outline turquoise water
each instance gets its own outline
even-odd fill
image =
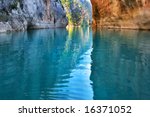
[[[37,30],[32,30],[25,32],[4,33],[0,34],[0,99],[7,99],[43,100],[87,100],[126,99],[150,99],[150,32],[142,31],[130,31],[99,30],[101,29],[93,30],[90,28],[77,28],[73,29],[59,29]]]

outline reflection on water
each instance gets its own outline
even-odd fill
[[[90,78],[89,80],[90,74],[91,55],[92,41],[92,34],[91,29],[84,29],[78,28],[80,29],[69,29],[68,31],[65,29],[56,29],[31,31],[25,32],[6,34],[0,34],[0,99],[93,99],[93,95],[91,83]]]
[[[122,31],[104,30],[102,31],[98,30],[94,32],[93,39],[94,37],[93,43],[92,62],[93,60],[91,71],[92,71],[91,75],[91,79],[93,82],[94,99],[99,99],[97,100],[104,99],[150,99],[150,38],[150,34],[149,32],[139,31],[133,31],[129,30],[129,31],[126,30]]]
[[[7,33],[0,34],[0,99],[39,99],[56,100],[60,99],[64,100],[75,99],[93,99],[97,100],[104,99],[150,99],[150,38],[150,33],[145,31],[127,31],[99,30],[93,31],[89,28],[77,28],[73,29],[57,29],[41,30],[13,33],[5,34]]]

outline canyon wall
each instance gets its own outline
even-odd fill
[[[102,27],[111,28],[119,28],[136,29],[145,29],[149,30],[150,28],[150,0],[91,0],[93,8],[93,25]]]
[[[75,26],[88,25],[92,23],[92,7],[93,9],[93,25],[102,27],[113,28],[117,28],[140,29],[150,29],[150,0],[90,0],[77,0],[0,0],[0,32],[15,31],[25,30],[29,29],[50,28],[61,27],[65,27],[69,24]]]
[[[69,23],[69,25],[78,26],[88,25],[92,24],[92,6],[90,0],[61,0],[64,7],[66,11]]]
[[[61,27],[66,27],[68,23],[68,20],[66,16],[66,13],[62,5],[60,0],[0,0],[0,32],[12,31],[27,30],[28,28],[33,29],[42,28]]]
[[[14,31],[18,31],[30,29],[48,28],[52,28],[65,27],[69,24],[69,25],[78,26],[84,24],[90,25],[88,24],[92,23],[92,9],[91,2],[88,0],[0,0],[0,32]]]

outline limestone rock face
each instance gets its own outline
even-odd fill
[[[22,4],[23,6],[23,11],[25,15],[25,17],[29,19],[30,20],[32,20],[30,26],[30,28],[40,28],[57,27],[65,27],[68,23],[68,21],[66,17],[66,13],[62,5],[61,4],[60,0],[31,0],[33,1],[29,0],[23,0]]]
[[[0,22],[0,34],[1,32],[12,31],[12,28],[8,22],[2,23],[4,22]]]
[[[21,30],[25,30],[28,28],[42,28],[61,27],[66,27],[68,23],[68,20],[66,16],[66,13],[62,5],[60,0],[0,0],[0,19],[1,25],[9,24],[9,28],[7,25],[5,29],[0,28],[1,32],[3,31],[4,32],[12,30],[18,31]]]
[[[84,18],[83,16],[83,23],[82,21],[83,25],[85,24],[86,25],[92,24],[92,5],[90,0],[79,0],[80,3],[83,7],[83,14]]]
[[[150,29],[150,1],[148,0],[91,0],[93,8],[93,17],[94,19],[93,24],[98,26],[110,28],[121,28],[138,29]]]
[[[61,0],[62,3],[66,11],[69,22],[69,25],[78,26],[84,25],[88,25],[92,23],[92,6],[90,0]]]
[[[62,5],[61,1],[59,0],[52,0],[51,5],[52,12],[51,13],[51,17],[54,18],[54,20],[53,18],[56,27],[66,27],[67,24],[68,26],[68,20],[66,16],[66,12],[63,6]]]

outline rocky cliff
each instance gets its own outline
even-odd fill
[[[92,6],[90,0],[61,0],[64,7],[66,11],[69,23],[69,25],[78,26],[84,25],[88,25],[92,23]]]
[[[25,30],[29,28],[41,28],[60,27],[66,27],[67,23],[68,25],[68,20],[66,16],[66,13],[63,6],[62,5],[60,0],[0,0],[0,32],[13,31]]]
[[[25,30],[30,29],[49,28],[60,27],[65,27],[69,24],[76,26],[84,24],[90,24],[92,21],[92,9],[91,2],[88,0],[0,0],[0,32],[15,31]]]
[[[64,27],[66,27],[68,24],[71,25],[77,26],[82,25],[87,25],[91,24],[92,20],[92,7],[93,9],[93,24],[97,26],[105,27],[110,28],[117,28],[140,29],[150,29],[150,1],[148,0],[90,0],[76,0],[0,0],[0,32],[13,31],[25,30],[30,29],[41,28]]]
[[[91,0],[93,8],[93,17],[94,19],[93,24],[98,26],[110,28],[120,28],[137,29],[150,29],[150,1],[148,0]]]

